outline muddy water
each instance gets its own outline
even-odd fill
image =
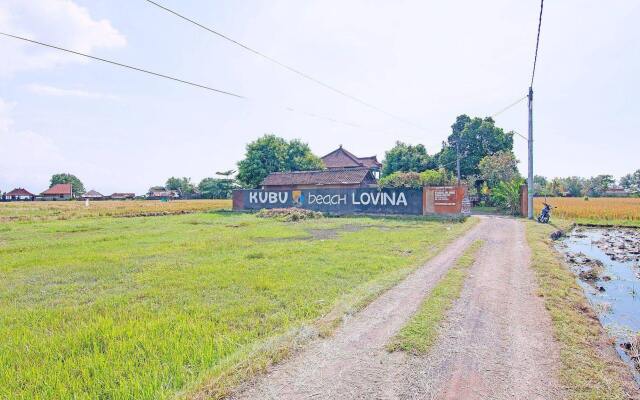
[[[577,228],[572,231],[568,237],[558,243],[557,247],[565,256],[603,326],[616,341],[616,348],[622,359],[632,367],[636,380],[640,385],[640,375],[638,367],[638,360],[633,361],[621,346],[640,333],[640,230],[608,228]]]

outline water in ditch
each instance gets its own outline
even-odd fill
[[[640,359],[636,345],[640,345],[640,229],[606,228],[587,228],[577,227],[566,238],[558,242],[557,246],[567,260],[603,326],[616,341],[616,348],[622,359],[632,367],[636,381],[640,385]]]

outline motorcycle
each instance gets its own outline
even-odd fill
[[[549,223],[551,212],[552,206],[545,202],[544,201],[544,206],[540,214],[536,220],[540,223]]]

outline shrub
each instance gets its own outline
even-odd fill
[[[379,183],[380,187],[387,188],[421,188],[424,186],[436,186],[449,185],[453,183],[453,178],[448,172],[443,169],[438,170],[427,170],[420,173],[416,172],[395,172],[380,179]]]
[[[524,183],[524,179],[514,179],[507,182],[499,182],[491,193],[493,203],[499,208],[508,212],[513,215],[517,215],[521,212],[520,205],[520,186]]]
[[[272,209],[262,209],[255,215],[259,218],[271,218],[280,220],[286,222],[294,222],[303,220],[308,219],[314,219],[323,218],[323,214],[319,212],[297,208],[276,208]]]

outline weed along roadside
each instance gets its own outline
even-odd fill
[[[556,338],[559,344],[562,364],[560,375],[562,383],[567,389],[571,398],[616,399],[637,398],[637,388],[629,370],[614,351],[611,341],[602,328],[576,280],[575,276],[564,263],[560,255],[553,247],[550,235],[557,228],[532,222],[526,222],[527,238],[532,251],[532,265],[538,281],[540,296],[544,298],[545,306],[551,317]],[[567,229],[570,225],[562,222],[561,229]]]

